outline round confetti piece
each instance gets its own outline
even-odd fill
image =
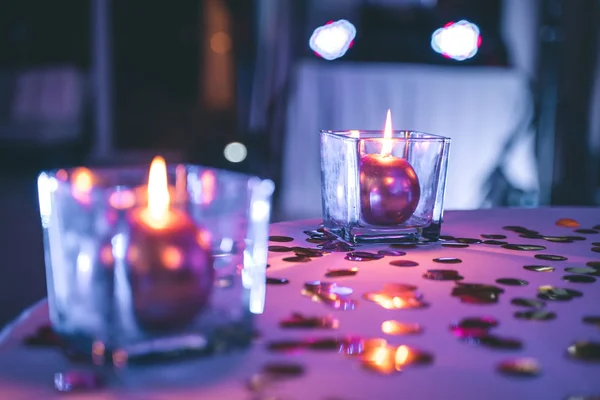
[[[558,255],[542,254],[536,254],[534,257],[537,259],[548,261],[565,261],[569,258],[562,256]]]
[[[412,335],[421,334],[423,331],[422,327],[418,324],[412,323],[404,323],[397,321],[393,320],[383,321],[381,328],[382,332],[391,335]]]
[[[600,261],[590,261],[585,264],[588,266],[594,268],[600,269]]]
[[[488,334],[480,337],[476,337],[474,341],[467,338],[466,342],[473,345],[480,345],[491,348],[502,350],[513,351],[520,350],[523,346],[522,341],[517,339],[511,338],[506,338]]]
[[[334,269],[328,270],[325,276],[329,278],[342,277],[346,277],[355,276],[358,272],[358,268],[354,267],[355,268],[343,269]]]
[[[353,251],[355,252],[350,252],[346,255],[345,259],[351,261],[370,261],[380,259],[382,259],[384,256],[380,254],[362,251]]]
[[[292,257],[288,257],[281,259],[284,261],[289,262],[304,263],[312,261],[310,257],[300,256],[294,256]]]
[[[455,281],[464,279],[465,278],[459,275],[458,271],[453,270],[430,269],[422,276],[426,279],[440,281]]]
[[[535,310],[522,311],[514,313],[515,318],[519,319],[539,321],[545,321],[552,320],[556,318],[556,313],[552,312],[553,311],[535,309]]]
[[[272,252],[291,252],[294,250],[290,247],[278,245],[272,245],[268,247],[268,250]]]
[[[594,325],[600,328],[600,315],[597,315],[593,316],[585,316],[581,319],[584,323]]]
[[[485,239],[495,239],[493,240],[502,239],[506,239],[507,237],[506,235],[498,234],[481,234],[481,237]]]
[[[529,378],[536,377],[540,375],[541,371],[539,364],[535,359],[531,358],[518,358],[516,359],[506,360],[499,363],[497,367],[498,372],[502,373],[502,374],[511,376]]]
[[[575,229],[574,232],[582,234],[596,234],[600,233],[598,230],[592,229]]]
[[[284,236],[269,236],[269,241],[278,242],[292,242],[294,239],[292,237]]]
[[[394,250],[379,250],[378,253],[379,255],[388,256],[393,256],[391,257],[398,256],[402,256],[406,255],[406,252],[402,251]]]
[[[566,236],[543,236],[542,239],[543,239],[550,242],[559,243],[572,243],[575,241],[572,237]]]
[[[458,258],[450,257],[442,257],[438,258],[434,258],[433,261],[439,263],[449,264],[453,264],[462,263],[462,260]]]
[[[567,353],[571,358],[576,359],[583,361],[596,363],[600,363],[600,342],[582,341],[577,341],[569,346],[567,349]]]
[[[450,242],[448,243],[442,243],[441,246],[449,248],[465,248],[469,247],[469,244],[461,243],[456,243]]]
[[[546,247],[538,245],[520,244],[505,244],[507,245],[502,245],[501,247],[509,250],[528,251],[537,251],[544,250],[547,248]]]
[[[393,266],[400,267],[415,267],[419,265],[417,262],[409,260],[394,260],[389,263],[389,264]]]
[[[454,240],[458,243],[467,244],[477,244],[482,242],[482,240],[481,239],[473,238],[457,238]]]
[[[583,296],[583,293],[576,290],[564,288],[559,288],[551,286],[542,286],[538,288],[538,298],[543,300],[564,301],[568,301],[574,298]]]
[[[285,278],[279,278],[267,277],[266,279],[266,283],[270,285],[284,285],[289,283],[289,280]]]
[[[448,241],[452,241],[456,239],[454,236],[446,235],[440,235],[440,240]]]
[[[579,274],[600,275],[600,270],[596,268],[590,267],[569,267],[565,268],[565,271],[568,272],[575,274]]]
[[[527,265],[523,267],[524,269],[535,272],[552,272],[556,269],[554,267],[541,265]]]
[[[527,228],[520,226],[508,225],[510,226],[503,226],[502,229],[514,232],[527,232],[528,230]]]
[[[511,304],[518,306],[530,308],[544,308],[546,304],[544,301],[536,299],[520,298],[514,298],[511,300]]]
[[[293,247],[292,249],[297,256],[310,257],[308,258],[322,257],[324,254],[323,250],[317,249],[308,248],[300,247]]]
[[[586,275],[566,275],[562,277],[562,280],[572,283],[592,283],[596,281],[596,278]]]
[[[497,245],[499,246],[508,244],[508,242],[500,240],[488,239],[490,240],[485,240],[481,243],[488,245]]]
[[[580,226],[579,222],[571,218],[562,218],[556,221],[557,226],[565,227],[570,228],[577,228]]]
[[[498,278],[500,279],[496,279],[496,283],[509,286],[525,286],[529,284],[527,281],[521,279],[513,278]]]

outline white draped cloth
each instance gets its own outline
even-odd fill
[[[298,65],[288,109],[286,135],[283,158],[283,178],[280,184],[282,217],[287,219],[319,217],[321,213],[319,130],[383,129],[386,110],[391,109],[395,129],[423,131],[452,138],[445,202],[445,209],[473,209],[481,207],[485,197],[485,183],[501,158],[505,156],[504,171],[511,184],[524,191],[537,191],[538,184],[533,131],[526,123],[533,111],[531,94],[526,76],[513,69],[484,67],[468,67],[460,68],[403,64],[381,64],[305,62]],[[519,140],[508,154],[504,154],[504,146],[514,132],[518,132]]]

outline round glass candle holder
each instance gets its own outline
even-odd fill
[[[91,355],[99,350],[116,352],[132,360],[156,355],[197,353],[206,354],[249,344],[253,334],[252,315],[262,313],[264,309],[269,222],[273,185],[271,181],[232,172],[182,164],[167,168],[170,202],[168,223],[159,227],[146,226],[142,220],[148,201],[147,191],[149,167],[102,169],[75,168],[44,172],[38,178],[39,205],[43,231],[49,311],[52,327],[63,339],[70,351]]]
[[[340,237],[353,243],[364,242],[430,242],[439,240],[443,213],[443,206],[450,142],[450,138],[414,131],[393,131],[390,141],[391,153],[381,152],[384,141],[382,131],[321,131],[321,154],[322,202],[324,227]]]

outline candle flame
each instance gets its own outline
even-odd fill
[[[170,202],[170,195],[168,189],[166,163],[163,157],[158,156],[153,159],[150,168],[148,186],[148,203],[147,207],[150,218],[157,222],[165,220],[167,216]]]
[[[89,169],[85,168],[78,168],[73,171],[72,178],[73,184],[76,190],[83,193],[88,193],[92,190],[93,184],[93,177],[92,173]]]
[[[93,188],[94,182],[93,174],[89,169],[81,167],[82,168],[76,168],[72,173],[72,193],[73,197],[83,204],[91,204],[91,196],[90,194]]]
[[[391,111],[388,109],[386,117],[386,121],[384,131],[384,137],[382,141],[381,156],[385,157],[391,155],[392,151],[393,144],[392,137],[392,126]]]

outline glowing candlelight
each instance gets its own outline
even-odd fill
[[[362,157],[359,165],[361,210],[363,219],[366,223],[374,225],[396,225],[407,221],[413,214],[418,204],[420,197],[420,187],[418,178],[414,169],[406,159],[394,157],[392,153],[394,144],[392,126],[391,113],[388,109],[384,133],[381,142],[381,154],[368,154]],[[405,146],[410,145],[407,139]]]
[[[197,225],[187,213],[170,205],[171,197],[169,188],[166,161],[161,157],[156,157],[151,164],[147,188],[147,206],[130,210],[128,217],[130,228],[130,237],[126,260],[128,265],[134,311],[137,322],[146,329],[172,329],[190,324],[206,305],[212,291],[214,275],[212,254],[209,241],[210,234],[207,230]]]
[[[393,145],[392,134],[392,127],[391,110],[388,109],[386,117],[386,120],[384,129],[384,133],[382,141],[381,156],[384,157],[391,156],[392,152]]]

